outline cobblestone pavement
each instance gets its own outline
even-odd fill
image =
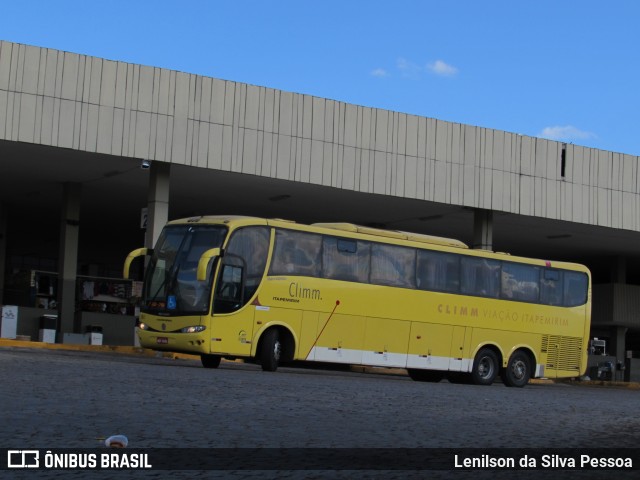
[[[0,413],[0,448],[101,448],[105,437],[114,434],[126,434],[132,448],[166,447],[207,448],[237,447],[434,448],[619,448],[640,446],[640,420],[638,413],[640,391],[621,388],[592,387],[561,384],[530,385],[523,389],[507,388],[500,384],[484,387],[443,382],[434,384],[413,382],[406,377],[306,369],[282,368],[275,373],[263,373],[258,366],[224,362],[217,370],[203,369],[197,361],[102,353],[44,350],[0,347]],[[479,478],[476,472],[382,473],[370,472],[236,472],[186,472],[185,478],[447,478]],[[512,472],[504,477],[505,472],[492,472],[491,478],[541,478],[538,472]],[[85,477],[86,472],[46,472],[49,478]],[[168,472],[136,472],[143,478],[164,478]],[[115,472],[92,472],[96,478],[113,478]],[[42,472],[26,472],[22,478],[42,478]],[[589,478],[586,472],[571,472],[571,478]],[[624,478],[624,473],[609,471],[611,478]]]

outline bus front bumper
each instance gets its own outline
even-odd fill
[[[209,344],[206,340],[205,332],[191,333],[168,333],[138,329],[138,334],[141,347],[156,350],[195,354],[204,354],[209,353]]]

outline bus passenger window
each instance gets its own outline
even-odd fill
[[[538,302],[539,298],[539,268],[534,266],[519,264],[508,262],[503,262],[502,269],[502,297],[506,299],[528,302]]]
[[[353,240],[343,239],[338,239],[337,241],[337,245],[338,251],[345,253],[356,253],[357,251],[357,241]]]
[[[369,281],[370,251],[370,245],[368,242],[356,241],[331,237],[324,237],[323,242],[322,255],[323,277],[337,280],[352,281],[365,283]]]
[[[451,254],[439,252],[423,250],[418,250],[417,255],[417,264],[416,281],[418,289],[448,292],[458,292],[460,287],[459,256]]]
[[[587,302],[587,275],[580,273],[570,272],[564,271],[564,305],[570,307],[582,305]]]
[[[562,275],[561,271],[552,269],[543,269],[540,282],[540,300],[542,304],[557,306],[563,303]]]
[[[500,292],[500,263],[499,261],[470,257],[463,257],[461,261],[461,274],[462,286],[461,290],[463,294],[482,296],[497,298]]]
[[[385,285],[413,288],[415,287],[415,250],[410,248],[401,247],[378,244],[373,243],[371,247],[371,283]]]
[[[310,276],[314,277],[319,276],[320,272],[321,260],[320,261],[322,238],[320,235],[286,230],[277,230],[273,257],[270,270],[270,275],[293,275]]]

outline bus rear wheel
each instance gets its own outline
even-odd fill
[[[263,371],[268,371],[272,372],[277,370],[280,360],[282,352],[282,346],[279,333],[277,329],[273,328],[265,333],[260,345],[259,357],[261,365]]]
[[[426,382],[432,382],[436,383],[441,381],[444,377],[444,372],[431,370],[413,369],[409,369],[408,372],[410,378],[415,381]]]
[[[201,362],[204,368],[218,368],[221,362],[221,357],[217,355],[205,354],[201,354]]]
[[[502,375],[503,382],[506,386],[513,387],[524,387],[529,381],[531,373],[531,361],[529,356],[523,351],[516,351],[510,358],[507,366]]]
[[[479,351],[474,360],[471,376],[474,384],[481,385],[491,385],[497,376],[499,369],[499,364],[498,359],[494,351],[488,348],[484,348]]]

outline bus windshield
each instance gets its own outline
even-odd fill
[[[149,263],[143,289],[142,308],[148,312],[163,312],[173,314],[206,314],[209,308],[212,277],[211,267],[209,267],[206,281],[198,281],[196,277],[198,262],[201,256],[206,250],[222,246],[227,231],[227,227],[192,225],[167,226],[161,233]]]

